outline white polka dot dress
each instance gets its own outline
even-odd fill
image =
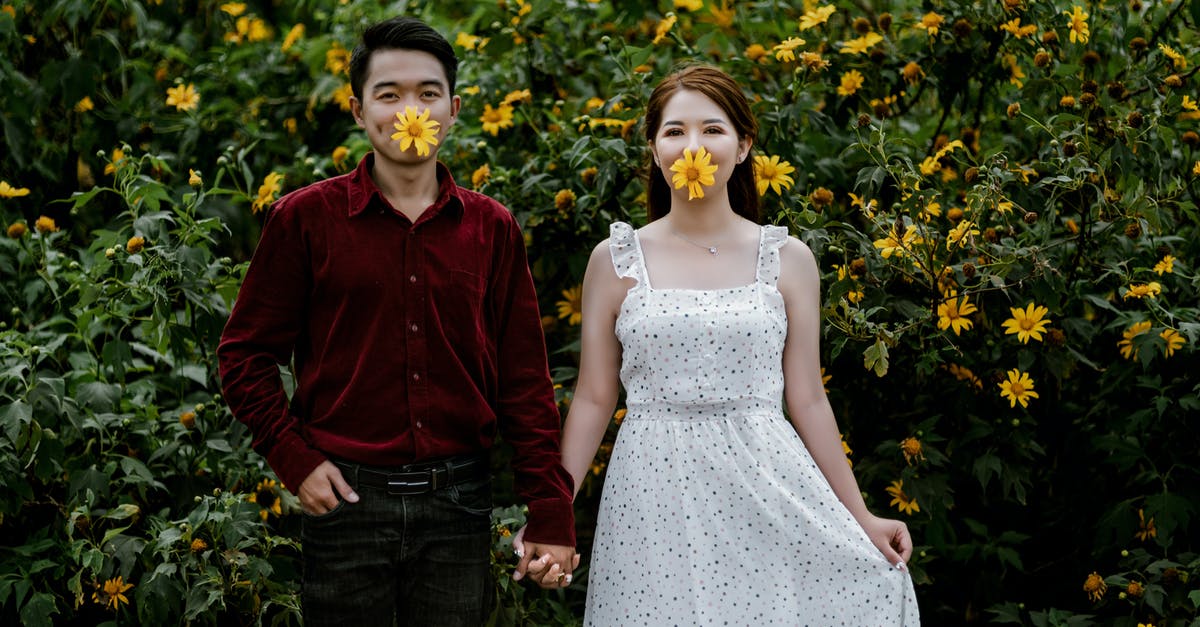
[[[779,274],[779,248],[788,240],[785,227],[762,226],[755,284],[715,290],[654,289],[649,283],[636,232],[625,222],[611,226],[610,249],[617,274],[639,282],[627,294],[615,326],[624,351],[621,372],[628,408],[608,467],[591,560],[585,624],[598,626],[653,625],[848,625],[919,625],[915,595],[909,575],[889,565],[834,493],[782,412],[782,354],[787,331],[784,304],[776,285]]]

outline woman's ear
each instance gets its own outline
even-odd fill
[[[747,158],[752,147],[753,141],[749,138],[744,138],[739,141],[739,155],[737,160],[739,164]]]

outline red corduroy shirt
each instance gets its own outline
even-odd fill
[[[225,396],[235,416],[250,427],[254,445],[288,488],[297,489],[315,467],[330,457],[376,466],[395,466],[490,450],[497,432],[514,447],[515,489],[529,507],[529,541],[574,546],[571,477],[560,464],[560,420],[550,379],[536,296],[519,227],[511,212],[492,198],[457,186],[445,166],[438,163],[439,197],[414,223],[390,206],[370,177],[374,154],[368,154],[353,172],[313,184],[282,197],[270,211],[217,352]],[[294,363],[295,389],[289,402],[278,366]]]

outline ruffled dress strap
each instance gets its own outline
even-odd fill
[[[780,248],[787,242],[789,235],[788,229],[782,226],[764,225],[761,240],[761,246],[756,274],[758,281],[771,286],[777,286],[781,271]]]
[[[616,274],[622,278],[631,278],[643,285],[647,284],[645,270],[640,248],[636,240],[634,229],[630,224],[623,222],[616,222],[610,225],[609,249]]]

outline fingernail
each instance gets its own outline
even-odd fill
[[[520,549],[515,550],[515,555],[519,558],[523,558],[524,556],[524,551]]]
[[[896,569],[902,572],[906,571],[906,567],[904,563],[905,562],[899,561],[894,565]]]
[[[564,579],[565,584],[570,584],[572,581],[572,576],[571,574],[567,574]]]
[[[359,497],[356,492],[352,492],[348,495],[347,500],[353,503],[357,503],[359,501]]]
[[[518,581],[523,578],[521,577],[523,576],[521,572],[514,572],[513,577],[513,581]]]

